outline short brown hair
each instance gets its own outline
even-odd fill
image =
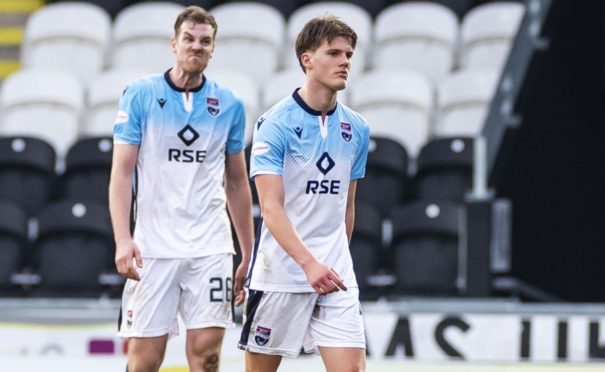
[[[218,27],[214,16],[207,12],[204,8],[197,6],[187,6],[177,17],[174,25],[175,37],[179,34],[181,25],[186,21],[191,21],[196,24],[207,24],[213,27],[214,31],[213,35],[213,39],[215,39]]]
[[[302,54],[307,51],[314,51],[320,47],[324,41],[330,43],[337,37],[343,37],[349,40],[352,48],[355,49],[357,39],[357,35],[354,30],[340,19],[332,15],[317,17],[312,19],[305,24],[296,39],[295,48],[296,54],[300,65],[304,72],[306,72],[301,60]]]

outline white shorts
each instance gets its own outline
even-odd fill
[[[359,348],[365,349],[366,341],[357,288],[349,288],[348,291],[340,291],[320,296],[316,293],[300,293],[268,292],[249,290],[244,311],[245,318],[238,348],[252,352],[273,355],[279,355],[289,357],[297,357],[303,348],[305,352],[314,351],[318,347]]]
[[[161,259],[143,258],[143,268],[139,269],[140,282],[128,279],[124,287],[118,331],[118,337],[153,337],[165,335],[174,336],[179,334],[177,312],[181,317],[186,329],[192,329],[212,327],[232,327],[232,275],[233,259],[232,254],[217,254],[203,257],[187,259]]]

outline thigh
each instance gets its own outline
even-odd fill
[[[155,337],[169,334],[173,335],[178,332],[178,325],[176,320],[180,293],[178,284],[182,261],[177,259],[157,259],[143,258],[143,268],[139,269],[140,281],[127,280],[123,291],[119,330],[119,337]]]
[[[188,330],[201,328],[216,327],[229,327],[233,326],[232,305],[232,278],[233,258],[232,254],[217,254],[214,255],[190,259],[184,270],[179,285],[182,291],[179,307],[179,311],[185,326]]]
[[[327,372],[356,371],[365,371],[366,358],[365,349],[357,348],[320,347],[319,350]]]
[[[221,347],[225,331],[225,328],[212,327],[211,328],[191,329],[187,331],[186,348],[186,353],[189,365],[190,371],[195,371],[218,370],[221,352]]]
[[[128,364],[130,370],[158,370],[164,358],[168,336],[163,336],[144,338],[130,338],[128,341]]]
[[[358,297],[358,291],[355,287],[348,290],[334,292],[319,297],[310,322],[309,333],[315,347],[321,347],[353,348],[365,349],[365,335],[360,303]]]
[[[243,326],[239,347],[253,353],[294,357],[298,356],[303,345],[304,337],[307,331],[314,306],[318,296],[316,293],[298,293],[268,292],[249,290],[246,306],[244,310],[245,320]]]

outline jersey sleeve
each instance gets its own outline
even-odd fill
[[[368,153],[369,139],[369,127],[365,119],[360,126],[359,135],[360,137],[359,142],[358,149],[353,166],[351,172],[351,180],[359,179],[365,177],[365,172],[367,160]]]
[[[250,166],[250,177],[253,178],[257,175],[262,174],[270,174],[283,175],[283,165],[286,146],[286,139],[280,125],[276,122],[266,120],[261,117],[257,123],[257,127],[254,133],[251,153]]]
[[[234,113],[228,136],[226,151],[231,154],[238,153],[244,149],[244,141],[245,119],[245,112],[243,103],[239,100],[236,100],[234,106]]]
[[[140,145],[142,136],[142,102],[142,91],[136,87],[128,86],[123,93],[119,103],[118,110],[114,123],[114,128],[113,132],[114,136],[114,143],[121,144],[129,144]]]

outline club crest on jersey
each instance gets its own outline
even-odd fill
[[[341,122],[340,125],[341,131],[341,135],[344,141],[346,142],[350,142],[352,138],[352,131],[351,124],[346,122]]]
[[[219,100],[216,98],[212,98],[208,97],[207,100],[207,108],[209,113],[214,116],[218,115],[220,113]]]
[[[257,345],[262,346],[266,345],[268,343],[270,336],[271,332],[270,328],[263,327],[261,326],[257,326],[256,329],[254,339],[257,344]]]

